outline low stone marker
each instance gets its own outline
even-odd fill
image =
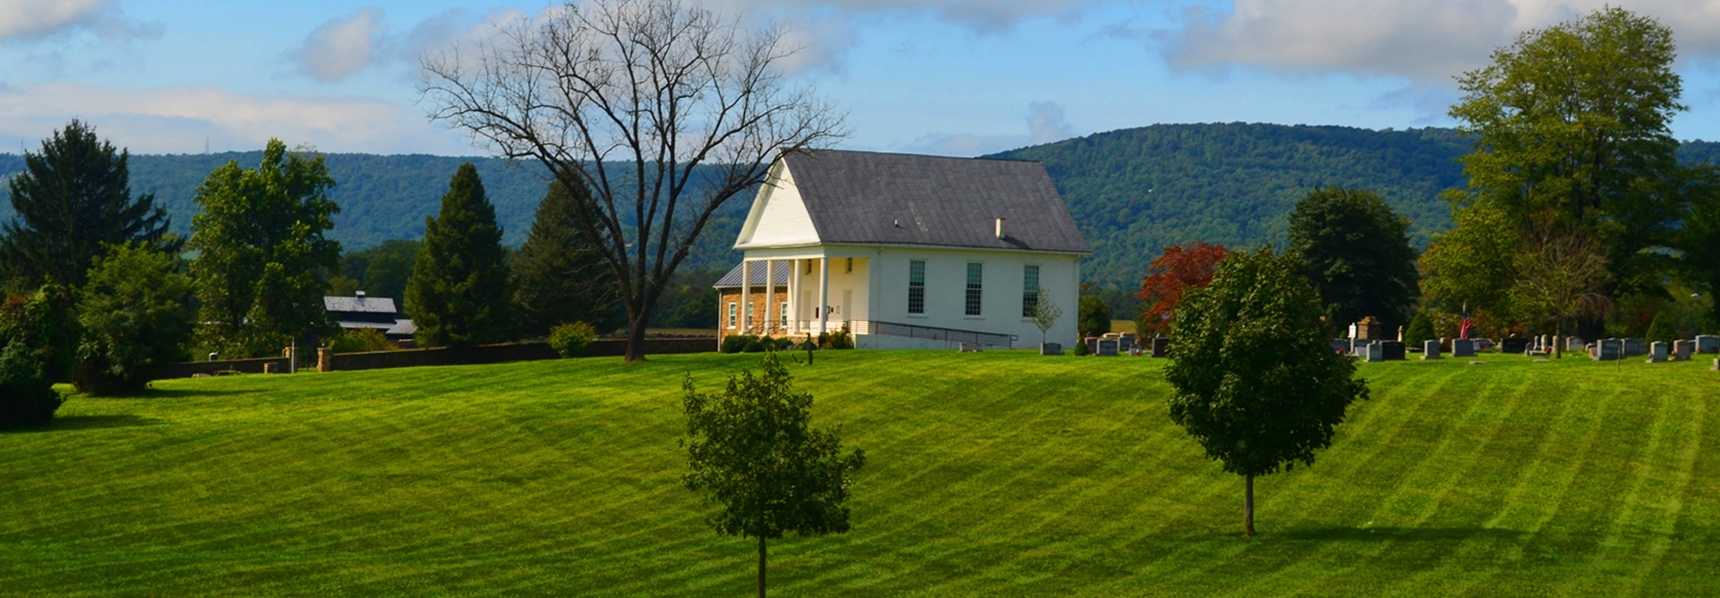
[[[1564,337],[1564,351],[1581,351],[1585,350],[1586,344],[1584,340],[1579,337],[1571,336]]]
[[[1119,340],[1112,338],[1101,338],[1098,342],[1098,349],[1095,355],[1102,356],[1118,356],[1119,352]]]
[[[970,343],[964,342],[960,344],[960,352],[983,352],[983,346],[979,343]]]
[[[1697,353],[1720,353],[1720,336],[1708,335],[1699,335],[1695,337],[1696,349]]]
[[[1668,343],[1657,341],[1650,344],[1650,351],[1648,363],[1663,363],[1667,361],[1669,350]]]
[[[1163,358],[1168,357],[1169,339],[1164,337],[1156,337],[1152,339],[1151,350],[1151,356],[1155,358]]]
[[[1137,346],[1137,338],[1134,332],[1124,332],[1119,335],[1119,350],[1125,352],[1129,351]]]
[[[1041,345],[1041,356],[1060,356],[1064,354],[1064,351],[1060,343],[1052,343],[1048,342]]]
[[[1422,354],[1420,360],[1434,360],[1441,359],[1440,350],[1440,341],[1436,340],[1426,340],[1423,344]]]
[[[1471,339],[1452,339],[1452,357],[1456,358],[1475,357],[1475,341]]]
[[[1720,359],[1714,359],[1711,367],[1711,371],[1715,371],[1720,372]]]
[[[1691,359],[1694,352],[1695,342],[1690,340],[1678,340],[1673,342],[1670,359],[1674,361],[1686,361]]]

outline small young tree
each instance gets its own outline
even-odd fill
[[[1100,297],[1088,295],[1080,298],[1078,308],[1078,331],[1089,336],[1098,336],[1110,332],[1111,318],[1111,312],[1109,307]]]
[[[793,391],[790,375],[772,352],[765,355],[760,376],[749,370],[731,378],[722,394],[697,393],[690,377],[684,382],[687,437],[680,442],[688,451],[690,472],[682,478],[687,489],[705,494],[722,509],[707,519],[719,534],[758,538],[758,593],[764,598],[766,583],[766,539],[778,539],[788,532],[810,537],[849,530],[848,496],[853,475],[865,461],[859,448],[844,456],[837,429],[810,427],[812,395]]]
[[[1244,527],[1247,535],[1254,536],[1253,478],[1313,463],[1315,451],[1328,446],[1350,403],[1369,396],[1365,382],[1354,378],[1354,364],[1331,350],[1321,320],[1322,306],[1310,283],[1297,272],[1298,260],[1265,248],[1251,253],[1236,253],[1222,262],[1209,287],[1185,294],[1175,317],[1175,338],[1170,354],[1174,361],[1163,373],[1174,390],[1169,401],[1170,417],[1200,443],[1209,458],[1221,461],[1225,471],[1246,477]]]
[[[1046,343],[1046,335],[1049,329],[1054,326],[1063,313],[1061,309],[1053,302],[1047,289],[1043,287],[1037,287],[1036,292],[1037,296],[1034,304],[1031,308],[1031,318],[1034,323],[1042,332],[1042,344]]]
[[[449,190],[442,199],[439,217],[427,217],[424,240],[416,257],[414,271],[406,287],[405,310],[417,326],[416,341],[426,347],[467,346],[506,340],[510,334],[512,296],[509,271],[504,263],[500,242],[503,232],[496,224],[494,207],[487,198],[476,168],[469,162],[461,165],[451,179]]]
[[[134,392],[144,389],[148,382],[161,376],[173,361],[182,344],[190,338],[195,313],[191,303],[194,288],[189,278],[176,270],[174,258],[137,244],[110,246],[106,257],[97,261],[88,274],[88,281],[81,293],[78,320],[83,333],[72,378],[80,391],[91,394]]]
[[[1137,326],[1136,333],[1141,336],[1158,335],[1169,332],[1176,307],[1184,293],[1192,289],[1204,288],[1210,281],[1219,263],[1230,251],[1223,245],[1200,242],[1191,242],[1183,245],[1162,247],[1163,254],[1152,262],[1137,296],[1143,301],[1136,319]]]

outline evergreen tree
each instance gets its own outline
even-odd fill
[[[528,240],[522,245],[513,266],[518,286],[516,297],[522,333],[527,336],[542,336],[559,324],[584,321],[600,332],[611,332],[625,324],[616,296],[615,274],[598,247],[602,240],[586,239],[576,221],[583,216],[581,211],[591,209],[591,197],[582,184],[571,190],[559,181],[554,181],[538,207]]]
[[[203,346],[231,358],[273,354],[301,335],[326,331],[328,324],[321,297],[329,286],[317,274],[336,270],[341,244],[324,236],[339,208],[327,195],[334,183],[322,158],[288,154],[282,141],[271,139],[257,168],[245,171],[232,161],[210,173],[195,195],[202,212],[193,218],[189,247],[200,254],[192,266],[200,304],[198,337]]]
[[[1418,312],[1411,321],[1404,334],[1404,342],[1406,346],[1420,348],[1424,342],[1435,338],[1432,322],[1425,312]]]
[[[168,216],[151,193],[133,197],[129,182],[128,153],[98,139],[93,128],[75,119],[44,142],[40,154],[25,153],[25,171],[9,180],[10,198],[17,219],[5,225],[0,240],[0,270],[0,274],[21,277],[33,283],[52,281],[81,287],[92,262],[105,253],[104,246],[137,241],[161,244],[169,226]],[[169,236],[165,248],[176,254],[180,244]]]
[[[417,326],[416,342],[425,347],[464,346],[503,341],[510,337],[511,285],[500,241],[503,230],[496,224],[494,206],[487,200],[477,169],[469,162],[459,167],[450,182],[449,191],[443,196],[439,217],[427,217],[424,240],[415,258],[414,270],[406,286],[405,309]]]

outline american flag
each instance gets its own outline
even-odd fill
[[[1460,339],[1468,339],[1472,329],[1472,323],[1468,313],[1466,303],[1463,309],[1463,319],[1460,326]]]

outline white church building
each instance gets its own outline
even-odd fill
[[[1090,251],[1043,165],[1036,162],[829,150],[779,154],[753,203],[734,247],[744,251],[744,261],[714,286],[719,290],[719,337],[737,333],[798,337],[847,328],[861,349],[948,348],[964,342],[996,347],[1037,347],[1042,332],[1030,317],[1040,287],[1063,313],[1044,339],[1065,344],[1075,341],[1080,279],[1079,259]]]

